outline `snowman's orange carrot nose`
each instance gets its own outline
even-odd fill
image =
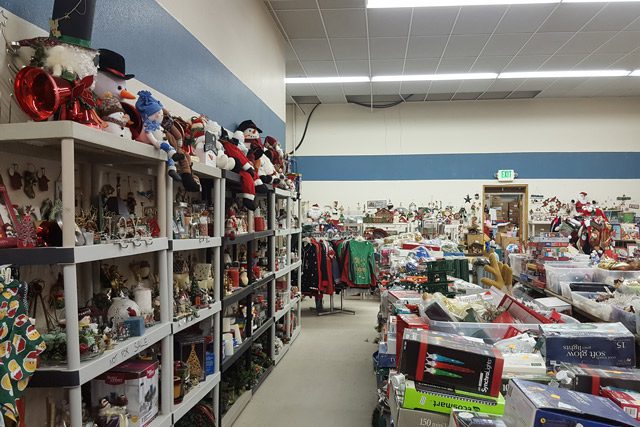
[[[136,96],[130,92],[125,89],[123,89],[120,93],[120,97],[123,99],[136,99]]]

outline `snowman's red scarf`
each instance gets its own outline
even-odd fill
[[[108,117],[104,117],[101,119],[105,122],[108,122],[116,124],[122,127],[126,127],[129,121],[128,119],[119,120],[115,118],[106,116]]]

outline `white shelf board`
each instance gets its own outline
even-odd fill
[[[114,258],[134,256],[168,249],[168,238],[152,238],[154,239],[137,240],[126,242],[126,248],[118,243],[110,243],[74,247],[74,257],[76,263],[80,263],[97,261]]]
[[[295,228],[290,230],[290,234],[298,234],[302,232],[302,228]]]
[[[275,236],[286,236],[290,234],[290,230],[288,229],[277,229],[279,230],[275,230]]]
[[[147,426],[150,427],[171,427],[172,425],[172,418],[173,418],[172,414],[168,414],[166,415],[162,414],[158,414],[154,420]]]
[[[203,249],[209,248],[220,247],[222,242],[221,237],[202,237],[204,238],[190,239],[176,239],[171,241],[173,251],[181,251]]]
[[[298,296],[291,300],[289,304],[289,305],[291,309],[295,309],[295,306],[301,301],[301,297],[299,294]]]
[[[132,357],[171,334],[171,323],[168,322],[148,328],[143,336],[133,337],[119,343],[112,349],[93,359],[81,363],[78,371],[79,379],[79,383],[83,384],[98,376]],[[58,372],[77,372],[74,370],[69,370],[66,365],[59,365],[55,366],[46,366],[38,367],[38,371],[40,375],[46,375],[47,371]]]
[[[218,178],[222,178],[222,171],[218,168],[214,166],[210,166],[200,162],[193,162],[192,167],[192,171],[197,175],[201,177]]]
[[[276,196],[286,198],[290,198],[295,197],[294,193],[288,190],[281,189],[276,187],[274,189]]]
[[[243,393],[221,418],[220,427],[228,427],[232,426],[247,405],[250,401],[252,397],[252,390],[248,390]]]
[[[302,266],[302,261],[300,260],[298,261],[293,263],[291,266],[290,270],[292,271]]]
[[[290,309],[290,304],[288,304],[284,306],[284,308],[275,313],[274,319],[277,321],[281,319]]]
[[[198,403],[219,384],[221,377],[220,371],[207,377],[205,381],[200,383],[188,392],[180,404],[174,405],[173,416],[173,422],[174,424],[188,412],[192,408]]]
[[[294,331],[291,337],[291,339],[290,344],[291,344],[297,339],[300,334],[301,330],[301,328],[299,325]]]
[[[221,302],[219,301],[210,306],[210,307],[198,310],[198,317],[185,318],[178,321],[173,321],[173,335],[191,326],[207,319],[211,317],[217,313],[221,310]]]
[[[288,351],[289,351],[290,346],[291,345],[287,344],[282,349],[279,354],[275,356],[274,360],[274,364],[276,365],[280,363],[280,362]]]
[[[281,278],[282,277],[286,275],[290,272],[290,266],[287,266],[282,269],[275,272],[275,279]]]
[[[0,144],[10,142],[22,141],[35,147],[59,146],[61,139],[75,139],[76,151],[85,152],[89,154],[99,162],[104,162],[104,156],[95,156],[96,152],[104,152],[126,158],[144,159],[148,161],[166,161],[166,153],[150,145],[131,140],[127,140],[103,131],[97,130],[81,124],[70,121],[50,121],[46,122],[32,122],[5,124],[0,125]],[[32,150],[34,157],[37,157],[38,150]]]

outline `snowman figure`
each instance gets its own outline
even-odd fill
[[[106,124],[104,131],[121,137],[128,140],[132,140],[132,133],[128,126],[130,119],[129,115],[125,113],[121,103],[118,99],[110,93],[107,92],[100,100],[98,111],[101,118]]]
[[[121,102],[125,99],[136,99],[135,95],[126,89],[126,81],[134,77],[134,74],[125,74],[125,61],[122,55],[107,49],[99,49],[99,59],[98,72],[95,81],[95,86],[94,91],[99,98],[103,98],[106,93],[110,93]]]

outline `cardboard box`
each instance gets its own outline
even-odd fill
[[[125,396],[128,401],[127,405],[131,427],[142,427],[148,425],[156,416],[159,410],[159,363],[146,361],[131,361],[121,364],[91,381],[92,407],[99,407],[101,399],[106,398],[110,403],[115,404],[120,396]]]
[[[510,382],[504,416],[504,423],[510,427],[539,427],[562,426],[602,427],[640,426],[638,422],[625,413],[611,401],[605,398],[530,382],[516,379]]]
[[[403,339],[403,347],[400,357],[399,372],[403,373],[410,379],[420,382],[448,388],[457,391],[462,391],[495,397],[499,397],[504,362],[500,351],[493,346],[481,342],[469,340],[461,336],[434,331],[415,329],[405,329]]]
[[[572,305],[556,297],[545,297],[543,298],[534,299],[533,302],[537,305],[546,310],[554,310],[559,313],[567,314],[567,315],[571,316],[572,312]]]
[[[503,396],[507,396],[508,391],[508,387],[511,380],[515,379],[519,379],[541,384],[548,385],[555,381],[555,377],[545,374],[544,376],[526,375],[503,375],[501,392]]]
[[[190,367],[191,376],[197,376],[200,381],[204,381],[206,378],[205,364],[206,366],[206,348],[205,339],[203,336],[195,335],[176,335],[174,345],[175,360],[180,360]]]
[[[629,368],[607,367],[567,364],[562,363],[557,369],[559,372],[566,371],[571,379],[572,378],[571,386],[573,390],[599,396],[601,387],[612,387],[637,391],[640,392],[640,370]]]
[[[394,427],[422,427],[426,426],[435,427],[447,427],[449,424],[449,415],[447,414],[410,409],[403,408],[399,403],[397,394],[392,390],[392,395],[389,400],[390,412]]]
[[[482,244],[480,245],[484,246],[484,235],[485,234],[482,233],[478,234],[467,234],[466,240],[467,246],[470,246],[475,243]]]
[[[503,356],[504,361],[503,376],[508,375],[518,376],[523,375],[544,376],[547,372],[544,358],[538,353],[504,353]]]
[[[406,409],[420,409],[428,411],[450,414],[453,409],[459,409],[469,411],[488,413],[500,415],[504,412],[505,400],[502,394],[495,398],[461,391],[456,392],[430,385],[422,384],[407,379],[402,407]]]
[[[627,414],[637,420],[640,420],[640,393],[628,390],[616,390],[608,388],[603,388],[601,391],[601,395],[611,400]]]
[[[554,366],[561,363],[573,363],[604,366],[635,367],[636,362],[635,351],[635,337],[623,324],[619,323],[586,323],[564,324],[548,324],[540,325],[543,343],[541,352],[545,357],[548,366]]]
[[[422,329],[428,329],[429,327],[427,320],[415,314],[402,314],[397,316],[396,333],[396,357],[399,363],[401,353],[404,334],[404,330],[409,328]]]
[[[454,410],[451,415],[449,427],[507,427],[501,416],[466,411]]]

